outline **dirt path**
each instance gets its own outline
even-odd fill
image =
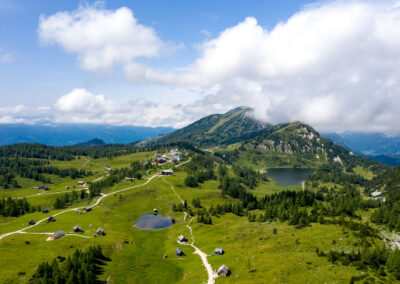
[[[215,282],[215,278],[216,278],[211,265],[208,261],[207,258],[207,254],[202,251],[197,247],[194,244],[195,241],[192,229],[190,225],[193,219],[193,217],[186,226],[188,229],[190,233],[192,242],[187,244],[188,243],[183,243],[178,241],[178,243],[182,245],[186,245],[190,246],[194,248],[194,254],[198,254],[200,257],[206,270],[208,275],[208,279],[207,283],[210,284],[214,284]],[[171,183],[167,182],[165,179],[161,179],[169,185],[171,189],[178,198],[183,205],[184,201],[176,191]],[[184,212],[184,221],[186,221],[188,214],[186,211],[182,211]]]
[[[144,183],[139,185],[133,186],[123,189],[108,193],[109,194],[101,194],[100,198],[92,205],[90,206],[94,207],[99,205],[99,204],[105,197],[121,192],[131,189],[141,187],[147,185],[151,180],[157,176],[158,175],[154,175],[150,177],[149,177],[147,181]],[[47,217],[38,221],[33,225],[11,232],[0,235],[0,240],[4,238],[5,237],[18,233],[22,233],[26,230],[30,228],[34,227],[47,220],[49,218]],[[67,209],[63,211],[57,213],[53,215],[54,217],[68,212],[75,211],[76,211],[82,208],[82,206],[80,206],[81,207]]]
[[[90,160],[87,156],[85,159],[87,160],[80,166],[79,170],[83,167],[85,167],[88,163]]]
[[[104,198],[117,193],[140,187],[147,185],[151,180],[158,176],[157,174],[154,175],[150,177],[149,177],[145,183],[118,190],[110,193],[106,194],[101,193],[101,195],[98,199],[93,205],[89,205],[89,206],[94,207],[98,206],[99,204]],[[22,228],[22,229],[7,233],[0,235],[0,240],[4,238],[5,237],[15,234],[23,232],[28,229],[34,227],[47,220],[49,218],[47,217],[38,221],[33,225]],[[68,212],[75,211],[76,211],[82,208],[82,206],[74,208],[72,208],[59,212],[51,216],[57,216]],[[190,161],[191,160],[188,160],[176,166],[177,167],[178,167]],[[99,180],[105,176],[103,176],[95,180],[93,181],[95,181]]]

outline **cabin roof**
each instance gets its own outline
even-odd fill
[[[65,233],[61,230],[56,232],[52,235],[55,236],[62,235]]]
[[[229,268],[224,264],[222,265],[218,268],[217,273],[218,273],[222,271],[226,272],[226,274],[229,270]]]

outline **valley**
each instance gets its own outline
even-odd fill
[[[89,252],[94,246],[100,246],[105,260],[95,278],[110,283],[346,283],[350,282],[383,283],[398,281],[399,252],[396,248],[400,223],[397,212],[400,177],[398,170],[358,156],[322,137],[312,128],[301,123],[283,125],[253,127],[240,139],[241,131],[235,134],[235,141],[221,140],[211,145],[212,136],[207,137],[204,146],[200,140],[193,144],[175,133],[173,142],[166,135],[164,142],[135,145],[109,145],[54,147],[36,144],[20,144],[0,147],[0,157],[3,168],[0,210],[0,267],[0,283],[40,283],[46,279],[55,279],[53,274],[41,274],[39,267],[45,262],[67,270],[61,260],[75,254],[76,249]],[[140,218],[150,214],[158,214],[173,221],[164,228],[154,229],[139,228],[136,224]],[[224,137],[219,132],[224,122],[239,118],[244,109],[239,109],[236,115],[231,112],[202,130],[217,137]],[[59,274],[60,281],[77,281],[78,274]],[[218,275],[217,271],[225,265],[229,269],[228,276]],[[50,241],[45,241],[56,232],[61,232],[63,236]],[[223,255],[213,253],[218,247],[223,249]],[[48,190],[33,188],[39,185],[48,186]],[[182,234],[188,241],[177,241]],[[277,171],[283,178],[269,174]],[[192,132],[184,129],[185,136]],[[48,222],[51,215],[56,221]],[[253,120],[243,120],[247,125]],[[300,176],[292,175],[301,172]]]

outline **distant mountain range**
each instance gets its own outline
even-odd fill
[[[321,134],[325,137],[329,138],[337,144],[341,145],[353,152],[377,161],[391,165],[400,165],[400,137],[397,136],[391,137],[381,133],[365,133],[347,132],[342,133],[327,133]]]
[[[147,139],[169,133],[175,129],[168,127],[157,127],[153,128],[149,127],[125,126],[100,125],[84,124],[53,124],[49,125],[39,124],[30,125],[24,124],[0,124],[0,145],[11,144],[23,142],[32,143],[40,143],[57,146],[66,145],[73,145],[96,138],[100,139],[105,143],[130,143]]]
[[[344,146],[348,148],[353,152],[360,153],[366,155],[400,155],[400,137],[391,137],[381,133],[369,133],[347,132],[342,133],[327,133],[321,134],[330,139],[336,143]]]

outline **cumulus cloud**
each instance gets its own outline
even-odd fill
[[[272,123],[302,120],[323,131],[353,130],[358,131],[400,131],[399,118],[400,96],[397,91],[400,86],[400,4],[392,1],[334,1],[308,6],[292,16],[287,21],[279,23],[271,30],[267,30],[258,24],[255,18],[249,17],[242,22],[221,32],[219,36],[203,43],[201,56],[192,64],[178,70],[159,70],[135,63],[128,64],[125,68],[126,76],[134,82],[150,82],[187,88],[195,86],[199,88],[204,98],[192,103],[191,107],[201,107],[208,104],[224,104],[226,108],[237,105],[246,105],[255,107],[255,117]]]
[[[159,56],[165,44],[152,28],[139,24],[130,9],[124,8],[109,11],[99,4],[82,6],[71,12],[61,12],[48,16],[41,15],[39,23],[39,36],[44,43],[60,45],[68,52],[76,53],[81,67],[92,72],[105,72],[117,64],[122,67],[128,80],[137,83],[151,82],[191,93],[195,90],[198,94],[190,100],[175,101],[174,95],[167,95],[163,103],[151,101],[151,96],[122,104],[102,94],[92,94],[86,90],[76,89],[60,98],[48,111],[56,121],[146,125],[165,125],[182,126],[205,115],[217,112],[221,113],[239,105],[254,107],[253,117],[271,123],[276,123],[300,120],[310,124],[321,131],[380,131],[388,133],[400,133],[400,96],[398,92],[400,88],[400,7],[399,1],[350,1],[338,0],[319,3],[307,6],[270,30],[263,27],[252,16],[224,30],[215,38],[208,37],[199,46],[201,55],[188,66],[162,69],[145,65],[138,58]]]
[[[53,121],[61,123],[87,123],[104,124],[123,125],[154,126],[171,126],[180,127],[190,122],[190,118],[184,115],[180,107],[176,107],[172,104],[161,104],[142,98],[121,103],[115,101],[107,98],[102,94],[95,95],[84,89],[74,89],[69,93],[60,97],[50,111],[53,113]]]
[[[103,8],[101,4],[80,6],[78,9],[71,12],[59,12],[51,16],[41,15],[39,21],[39,27],[38,31],[40,40],[47,44],[57,44],[69,52],[77,54],[80,66],[84,69],[98,73],[107,71],[116,64],[126,64],[139,57],[154,57],[159,55],[160,51],[164,44],[158,37],[156,33],[152,28],[139,24],[132,11],[128,8],[124,7],[114,10],[107,10]]]

